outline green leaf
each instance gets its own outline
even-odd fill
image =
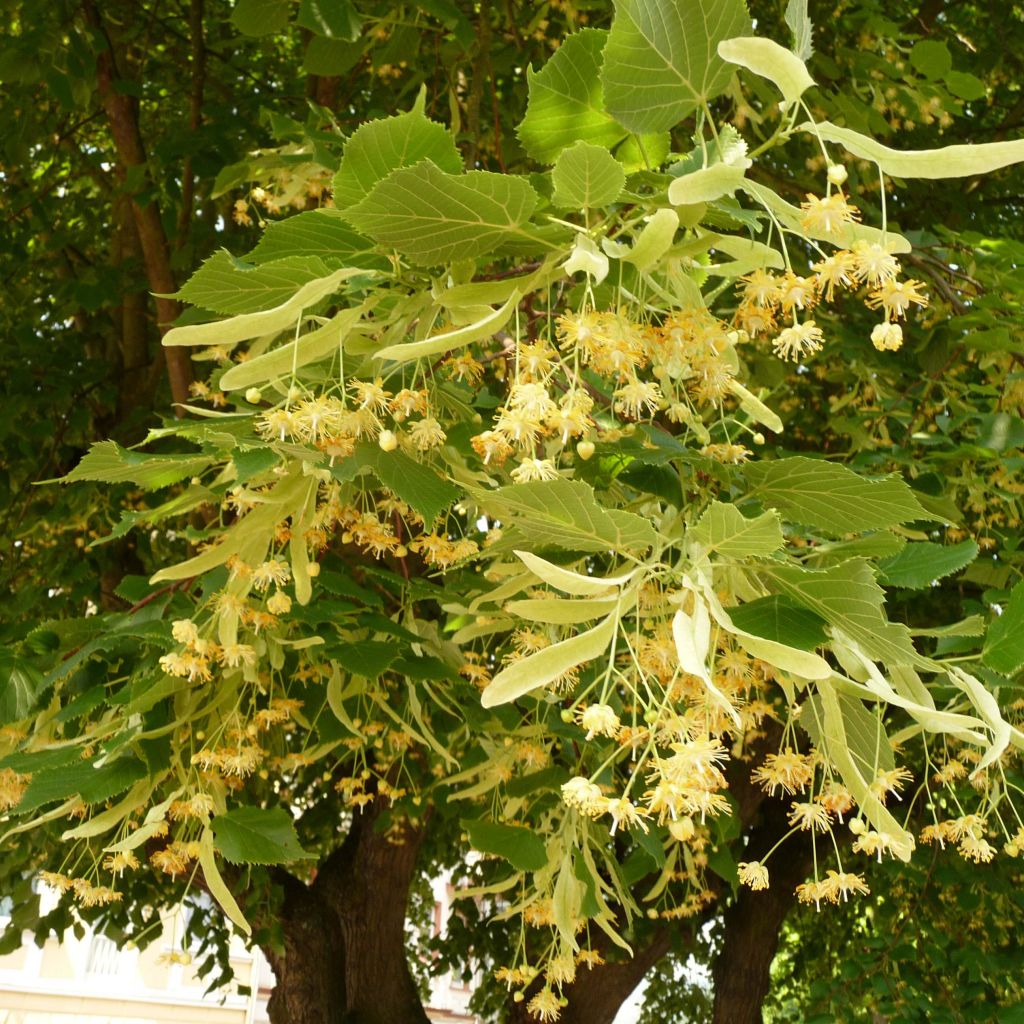
[[[964,568],[978,556],[978,545],[972,540],[966,540],[958,544],[946,545],[930,542],[916,542],[906,544],[899,554],[880,563],[881,581],[886,585],[911,589],[920,589],[928,586],[938,579]]]
[[[749,34],[752,25],[743,0],[615,0],[615,15],[604,53],[604,65],[601,76],[608,112],[633,132],[654,132],[670,129],[726,89],[732,75],[732,67],[718,55],[718,44],[727,39]]]
[[[928,79],[933,81],[944,77],[952,68],[953,60],[949,49],[945,43],[939,40],[923,39],[915,43],[910,52],[909,59],[914,69]]]
[[[349,0],[302,0],[297,20],[298,25],[326,38],[354,41],[360,37],[362,26],[362,19]]]
[[[795,54],[769,39],[761,37],[741,37],[722,41],[718,47],[718,54],[728,62],[739,65],[773,82],[779,89],[788,105],[796,103],[807,89],[813,87],[815,83],[802,59]]]
[[[156,456],[132,451],[123,448],[113,441],[102,441],[94,444],[74,469],[60,480],[63,484],[86,480],[110,483],[133,483],[146,490],[160,489],[201,472],[212,462],[211,457],[184,454]]]
[[[1024,139],[979,144],[955,145],[937,149],[902,151],[889,148],[869,137],[826,121],[813,126],[808,123],[799,126],[806,131],[815,131],[824,140],[840,144],[855,156],[878,164],[884,173],[901,178],[939,179],[981,175],[1024,160]]]
[[[931,628],[918,628],[911,631],[914,636],[943,637],[976,637],[983,636],[985,632],[985,618],[978,613],[967,617],[959,622],[949,625]]]
[[[984,82],[972,74],[958,71],[951,71],[946,74],[944,81],[950,92],[957,97],[966,101],[974,101],[984,99],[987,94],[987,88]]]
[[[537,203],[537,194],[525,180],[511,175],[474,170],[464,175],[448,174],[428,159],[412,167],[397,169],[377,184],[366,198],[345,213],[355,227],[384,246],[392,247],[416,264],[427,265],[474,258],[490,253],[505,241],[527,235],[523,230]]]
[[[289,0],[237,0],[231,14],[230,22],[244,35],[257,37],[281,31],[288,23],[290,5]]]
[[[310,38],[304,57],[301,70],[305,73],[326,76],[336,76],[344,74],[353,68],[366,50],[366,41],[361,38],[353,42],[315,35]]]
[[[306,255],[267,262],[258,267],[235,259],[228,251],[222,249],[206,260],[176,295],[178,299],[220,314],[231,315],[261,311],[281,304],[308,282],[326,277],[332,270],[319,257]]]
[[[369,194],[377,183],[397,169],[410,167],[424,160],[429,160],[441,171],[458,175],[463,169],[462,160],[451,135],[444,125],[429,120],[424,114],[419,100],[412,110],[389,118],[370,121],[356,130],[346,144],[342,161],[334,180],[334,197],[337,208],[343,210],[357,204]]]
[[[737,397],[742,410],[755,421],[765,426],[770,430],[776,433],[783,433],[784,425],[778,414],[763,402],[755,395],[733,378],[727,385],[732,394]],[[770,258],[764,261],[771,266]],[[716,243],[716,247],[721,248],[726,247]]]
[[[747,478],[753,486],[751,496],[755,496],[764,504],[780,510],[786,519],[837,534],[884,528],[918,520],[933,519],[920,505],[906,482],[896,476],[873,482],[863,478],[845,466],[800,456],[753,463],[744,468]]]
[[[544,841],[535,831],[524,827],[479,820],[464,820],[461,824],[468,834],[470,845],[478,851],[503,858],[519,871],[539,871],[547,865],[547,856]]]
[[[1001,614],[993,620],[988,630],[981,659],[988,667],[1011,677],[1024,666],[1024,583],[1018,583],[1011,592],[1009,600],[1004,606]]]
[[[786,24],[790,29],[793,35],[793,52],[803,61],[809,60],[813,53],[813,27],[807,11],[807,0],[789,0],[784,16]]]
[[[393,642],[361,640],[342,643],[331,647],[330,651],[331,659],[347,672],[371,679],[377,679],[401,653],[401,648]]]
[[[353,457],[358,460],[358,464],[370,467],[381,483],[420,514],[429,528],[441,513],[460,497],[461,491],[442,477],[433,469],[399,451],[385,452],[377,445],[368,442],[359,444]]]
[[[531,157],[541,163],[553,163],[560,152],[578,140],[612,149],[629,134],[605,109],[600,74],[602,59],[601,55],[608,33],[597,29],[584,29],[567,37],[538,73],[528,69],[527,76],[529,95],[526,115],[518,127],[517,134],[524,148]]]
[[[746,632],[804,651],[811,651],[826,642],[825,621],[814,612],[779,595],[772,595],[729,608],[729,614],[734,624]]]
[[[41,771],[33,775],[22,799],[15,812],[22,815],[57,800],[64,800],[77,794],[85,804],[101,803],[125,791],[149,773],[144,762],[134,757],[123,757],[110,760],[97,769],[87,762],[79,762],[76,769],[64,768]]]
[[[259,243],[246,257],[247,261],[262,264],[290,258],[316,256],[333,270],[342,266],[386,270],[390,267],[385,257],[375,254],[372,241],[353,230],[339,211],[334,209],[323,209],[303,212],[280,221],[269,222]]]
[[[603,147],[583,141],[579,141],[559,154],[552,172],[555,204],[565,208],[581,209],[602,207],[616,201],[625,184],[625,171],[619,162]]]
[[[869,564],[865,559],[851,559],[838,565],[822,570],[807,570],[793,566],[765,564],[757,568],[758,575],[787,597],[807,608],[859,644],[867,654],[891,665],[920,665],[928,663],[916,652],[907,626],[887,621],[884,612],[884,593],[875,580]]]
[[[689,532],[689,539],[699,544],[708,551],[715,551],[729,558],[768,555],[782,547],[784,540],[778,515],[770,510],[752,519],[746,519],[734,505],[713,501],[699,521]]]
[[[0,720],[0,725],[10,724],[24,719],[32,712],[37,698],[44,687],[44,677],[30,664],[6,649],[0,649]]]
[[[832,673],[831,665],[815,653],[802,650],[791,645],[756,635],[744,630],[733,621],[729,613],[722,605],[710,582],[705,581],[702,587],[704,596],[713,617],[720,626],[735,636],[739,645],[754,657],[764,661],[787,673],[791,673],[804,679],[827,679]]]
[[[645,551],[656,543],[657,535],[649,521],[629,512],[605,508],[596,500],[593,490],[583,482],[560,479],[511,485],[494,490],[474,492],[480,505],[493,516],[505,522],[512,522],[537,547],[555,546],[577,551]]]
[[[236,864],[282,864],[302,859],[315,859],[315,855],[307,853],[299,844],[292,817],[282,807],[264,808],[248,806],[235,809],[215,817],[211,823],[216,849],[230,862]]]

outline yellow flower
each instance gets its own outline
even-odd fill
[[[897,259],[878,243],[870,243],[861,239],[853,247],[854,262],[853,272],[856,279],[867,284],[871,287],[877,287],[884,282],[892,280],[897,276],[900,270],[900,265]]]
[[[642,814],[646,813],[639,809],[626,797],[607,799],[604,804],[604,811],[612,816],[613,822],[610,834],[614,835],[621,826],[627,829],[638,825],[645,833],[649,831],[647,825],[643,820]]]
[[[898,351],[903,345],[903,332],[900,324],[884,322],[872,328],[870,338],[875,348],[879,351]]]
[[[920,290],[922,283],[914,279],[900,280],[888,279],[880,282],[877,288],[871,292],[866,304],[871,308],[883,307],[888,319],[893,321],[905,318],[909,308],[913,303],[923,308],[928,302],[928,296]]]
[[[969,859],[976,863],[987,863],[992,860],[996,852],[995,848],[984,838],[968,833],[959,841],[958,850],[965,859]]]
[[[615,399],[614,407],[616,412],[638,420],[645,414],[654,414],[663,401],[663,396],[657,383],[634,380],[617,389],[614,393]]]
[[[868,895],[870,890],[863,877],[855,873],[837,872],[831,869],[827,871],[827,878],[823,884],[828,887],[827,897],[833,902],[837,902],[840,897],[846,902],[850,893]]]
[[[553,461],[548,459],[524,458],[516,468],[510,474],[514,482],[521,483],[536,481],[553,480],[558,478],[558,472]]]
[[[845,225],[859,220],[859,211],[856,207],[848,203],[844,195],[837,191],[823,199],[807,193],[806,201],[801,204],[801,225],[807,234],[818,235],[831,235],[836,233]]]
[[[773,796],[780,790],[791,795],[804,790],[813,778],[813,760],[807,755],[791,749],[787,749],[777,754],[768,754],[763,764],[752,773],[752,779]]]
[[[409,438],[413,447],[420,452],[424,452],[442,445],[448,436],[434,417],[428,417],[413,423],[409,426]]]
[[[821,329],[817,327],[815,321],[809,320],[783,329],[773,342],[773,348],[776,354],[782,359],[796,361],[808,354],[812,354],[820,350],[823,345],[823,335]]]
[[[613,738],[617,736],[621,728],[621,723],[619,717],[609,705],[600,703],[589,706],[580,714],[580,723],[583,729],[587,730],[586,739],[590,740],[596,735],[601,735]]]
[[[780,287],[779,302],[784,313],[791,315],[797,310],[801,311],[812,308],[817,298],[816,279],[796,275],[788,271],[783,278]]]
[[[291,577],[291,571],[287,562],[276,559],[270,559],[257,566],[252,572],[252,578],[253,586],[259,591],[266,591],[271,584],[281,586],[288,582]]]
[[[827,301],[833,302],[835,287],[852,288],[856,282],[855,273],[856,259],[853,253],[847,250],[841,250],[812,265],[812,269],[816,275],[816,283],[819,295],[823,294]]]
[[[826,808],[819,803],[805,802],[793,802],[788,818],[790,825],[806,831],[818,831],[823,833],[829,831],[831,826],[830,814]]]
[[[737,865],[739,881],[755,891],[769,889],[769,874],[766,866],[757,861],[752,862],[741,862]]]
[[[599,786],[587,779],[577,775],[561,786],[562,800],[568,806],[578,810],[585,815],[595,817],[602,812],[602,794]]]
[[[762,269],[758,269],[740,279],[744,284],[744,302],[756,306],[770,309],[777,305],[781,296],[780,279],[774,275]]]
[[[532,998],[527,1005],[527,1009],[534,1018],[544,1024],[559,1021],[561,1004],[559,997],[549,987],[545,987]]]
[[[32,776],[18,773],[9,768],[0,769],[0,812],[8,810],[19,804],[30,781]]]

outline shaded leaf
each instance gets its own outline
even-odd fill
[[[974,540],[966,540],[960,543],[948,545],[930,542],[915,542],[906,544],[898,555],[880,563],[881,581],[887,585],[912,589],[919,589],[931,585],[934,581],[964,568],[978,556],[978,546]]]
[[[215,817],[211,823],[215,848],[230,862],[236,864],[283,864],[302,859],[315,859],[315,855],[307,853],[300,846],[291,816],[282,808],[262,808],[249,806],[235,809]]]
[[[1013,675],[1024,666],[1024,583],[1018,583],[1012,590],[1009,600],[1003,608],[1002,613],[990,624],[983,649],[982,660],[989,668],[1007,675]]]
[[[463,820],[462,825],[469,837],[470,845],[478,851],[503,858],[519,871],[537,871],[546,866],[547,858],[544,841],[537,833],[527,828],[480,820]]]
[[[826,641],[825,620],[801,605],[778,595],[772,595],[729,608],[729,614],[734,624],[744,631],[803,651],[812,651]]]

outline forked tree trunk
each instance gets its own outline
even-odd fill
[[[407,935],[405,927],[408,896],[424,831],[410,827],[386,835],[375,828],[380,813],[372,809],[357,816],[343,845],[324,862],[310,886],[282,873],[285,895],[280,921],[285,941],[284,955],[267,950],[277,981],[268,1008],[271,1024],[427,1024],[427,1018],[406,958]]]
[[[796,901],[795,887],[806,879],[812,863],[810,844],[800,834],[789,840],[769,861],[770,885],[769,890],[754,892],[744,886],[724,915],[725,934],[723,947],[713,967],[714,995],[713,1024],[762,1024],[762,1006],[770,986],[770,969],[778,944],[782,923]],[[788,830],[785,802],[778,800],[767,800],[762,805],[763,821],[752,833],[748,853],[748,860],[760,859]]]

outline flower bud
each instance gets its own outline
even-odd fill
[[[398,439],[395,433],[390,430],[382,430],[378,438],[378,444],[381,449],[386,452],[393,452],[398,446]]]
[[[259,388],[251,387],[245,391],[245,400],[251,404],[257,404],[261,403],[263,398],[262,393]]]
[[[590,441],[583,441],[578,444],[576,449],[578,455],[582,460],[587,461],[593,456],[595,449],[594,443]]]
[[[829,183],[838,186],[842,185],[847,181],[848,173],[844,165],[840,164],[833,164],[828,167],[827,176]]]

